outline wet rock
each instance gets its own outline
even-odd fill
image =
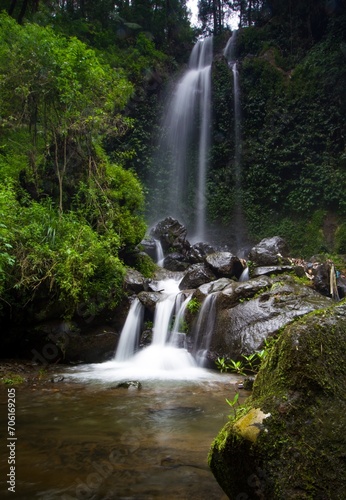
[[[231,359],[240,359],[242,354],[248,355],[261,348],[265,339],[273,335],[281,328],[289,323],[295,318],[302,316],[314,310],[326,307],[331,304],[331,299],[324,297],[310,288],[296,283],[291,276],[283,276],[272,278],[263,276],[246,282],[231,284],[218,293],[216,300],[216,318],[213,335],[210,345],[210,351]]]
[[[140,292],[145,290],[147,281],[145,277],[138,271],[134,269],[128,268],[124,279],[124,288],[126,292],[130,292],[138,294]]]
[[[151,292],[147,291],[149,292],[143,292],[139,293],[137,297],[140,301],[145,307],[146,308],[153,313],[155,310],[156,304],[162,299],[162,295],[159,291],[155,292]]]
[[[175,253],[171,253],[167,255],[164,259],[163,266],[167,269],[174,272],[185,271],[189,266],[190,265],[183,254],[176,252]]]
[[[260,243],[251,249],[249,255],[249,260],[256,266],[290,265],[290,261],[287,258],[289,254],[287,244],[283,238],[276,236],[275,237],[263,239]]]
[[[155,240],[154,238],[146,238],[141,241],[141,242],[139,246],[143,252],[144,252],[151,257],[151,258],[155,263],[157,260],[157,250]]]
[[[216,250],[210,245],[206,243],[201,242],[197,242],[199,243],[194,244],[189,251],[187,257],[190,263],[200,263],[204,261],[206,256],[210,254],[215,253]]]
[[[205,258],[207,264],[218,277],[229,277],[227,278],[235,277],[238,279],[241,275],[245,267],[245,266],[240,260],[240,259],[229,252],[216,252],[209,255]]]
[[[262,266],[260,267],[256,267],[252,269],[251,273],[251,277],[253,278],[264,275],[269,275],[267,276],[281,274],[287,273],[295,271],[294,270],[293,266]]]
[[[214,280],[216,278],[213,272],[205,264],[201,263],[197,263],[189,267],[186,272],[182,280],[179,285],[180,290],[193,289],[197,288],[203,284],[207,283]]]
[[[313,262],[312,264],[310,263],[307,264],[307,274],[312,276],[312,280],[314,288],[320,293],[326,296],[330,296],[330,282],[331,262]]]
[[[346,371],[346,304],[318,311],[288,325],[281,331],[279,339],[272,349],[256,378],[251,398],[241,418],[234,416],[221,431],[213,443],[209,457],[209,465],[218,482],[229,498],[288,499],[329,498],[344,498],[346,479],[345,459],[346,439],[345,433],[346,417],[346,391],[345,387]]]
[[[172,248],[173,249],[180,252],[187,251],[190,247],[190,243],[186,239],[187,231],[186,227],[177,220],[171,217],[168,217],[163,220],[157,223],[155,227],[150,230],[150,235],[161,243],[164,253],[172,252]]]
[[[235,282],[228,278],[221,278],[219,279],[199,286],[195,293],[196,298],[200,299],[198,300],[202,300],[209,294],[215,292],[219,292],[223,290],[227,287],[231,287]]]
[[[137,381],[125,381],[116,385],[116,388],[136,389],[138,390],[142,389],[142,385],[141,382]]]

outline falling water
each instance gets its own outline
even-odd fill
[[[163,249],[160,241],[155,239],[156,255],[156,262],[159,267],[163,267],[164,257]]]
[[[121,334],[115,357],[115,360],[120,362],[128,360],[135,353],[139,338],[140,330],[143,320],[144,308],[140,301],[136,298],[132,303],[129,311],[123,328]]]
[[[217,292],[207,295],[199,312],[195,329],[195,343],[194,350],[196,354],[197,362],[199,366],[205,366],[207,359],[207,355],[214,329],[216,318],[216,302]]]
[[[187,350],[184,344],[176,340],[182,335],[177,325],[182,322],[188,299],[183,301],[184,296],[179,287],[181,277],[157,281],[157,289],[161,291],[161,300],[156,304],[153,327],[153,337],[151,345],[137,352],[137,346],[143,322],[143,307],[137,298],[132,304],[122,331],[115,357],[112,361],[95,365],[93,371],[104,379],[113,379],[130,380],[134,378],[139,379],[192,379],[203,378],[207,375],[198,367],[193,357]],[[176,320],[172,328],[173,317],[176,316]]]
[[[167,208],[169,215],[174,215],[184,220],[192,207],[194,221],[189,224],[194,227],[195,237],[201,240],[205,239],[207,161],[210,143],[210,131],[211,113],[210,109],[211,91],[211,67],[213,55],[213,40],[211,36],[203,40],[197,42],[191,54],[189,62],[189,68],[178,83],[169,105],[163,127],[165,134],[161,145],[163,161],[167,162],[170,156],[171,163],[170,167],[171,173]],[[191,159],[193,147],[197,140],[197,173],[193,174]],[[195,200],[189,199],[189,193],[196,191]]]
[[[235,52],[237,37],[237,30],[234,30],[226,45],[223,53],[233,74],[233,86],[234,108],[234,162],[235,184],[236,202],[233,217],[234,225],[236,228],[235,235],[238,250],[244,245],[245,233],[245,222],[242,208],[241,191],[241,178],[242,174],[241,169],[242,140],[241,133],[241,113],[240,90],[238,65]]]
[[[186,347],[186,336],[184,331],[184,322],[185,312],[188,305],[193,295],[189,295],[180,305],[177,312],[173,326],[171,335],[170,344],[177,347]],[[182,294],[176,298],[180,297],[182,300]]]

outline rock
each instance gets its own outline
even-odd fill
[[[344,298],[346,295],[346,278],[344,277],[338,277],[337,280],[337,286],[340,299]]]
[[[67,340],[64,349],[64,362],[78,362],[93,363],[106,361],[113,358],[115,351],[117,342],[120,336],[120,334],[108,326],[100,327],[93,329],[87,334],[67,334]]]
[[[193,289],[197,288],[203,284],[215,280],[215,276],[213,272],[206,265],[202,263],[198,263],[189,267],[186,272],[182,280],[179,285],[180,290]]]
[[[345,432],[346,420],[346,304],[318,311],[289,324],[281,332],[278,340],[270,352],[255,380],[252,396],[247,402],[241,417],[231,416],[229,421],[213,442],[209,456],[209,465],[219,484],[229,498],[273,499],[341,499],[345,497],[346,475],[345,460],[346,438]]]
[[[207,255],[206,260],[205,258],[207,264],[218,277],[229,277],[227,278],[235,277],[239,279],[245,267],[240,260],[240,259],[229,252],[215,252],[215,253]]]
[[[200,242],[198,242],[192,246],[187,256],[189,262],[194,263],[200,263],[204,261],[206,256],[215,252],[215,248],[210,245],[206,243]]]
[[[151,292],[147,291],[149,292],[143,292],[139,293],[137,297],[140,301],[145,307],[146,308],[153,313],[154,313],[157,302],[159,302],[162,298],[162,294],[159,292]]]
[[[145,277],[138,271],[134,269],[128,268],[124,279],[124,288],[126,292],[130,292],[138,294],[140,292],[145,290],[147,281]]]
[[[167,217],[167,218],[157,223],[155,227],[151,229],[150,234],[155,239],[160,241],[165,254],[172,251],[172,249],[180,252],[188,250],[190,247],[190,243],[186,239],[187,231],[186,227],[177,220],[171,217]]]
[[[181,271],[185,271],[189,266],[190,265],[183,254],[175,252],[176,253],[171,253],[166,256],[163,263],[164,268],[168,269],[168,270],[176,272]]]
[[[262,266],[283,265],[290,264],[290,261],[287,259],[288,255],[288,248],[286,243],[284,239],[280,237],[276,236],[275,237],[262,239],[260,243],[251,249],[249,255],[249,260],[256,266]]]
[[[221,278],[219,279],[199,286],[194,295],[200,300],[203,300],[208,294],[221,291],[228,287],[232,286],[233,282],[235,285],[235,282],[228,278]]]
[[[142,385],[141,382],[137,381],[124,381],[126,382],[122,382],[116,385],[116,388],[137,389],[138,390],[142,389]]]
[[[146,238],[141,241],[139,246],[143,251],[144,252],[151,257],[151,258],[155,263],[157,260],[157,249],[156,245],[155,240],[154,238]]]
[[[253,278],[264,275],[275,275],[293,272],[295,272],[295,270],[294,266],[290,266],[286,265],[287,266],[266,266],[256,267],[251,270],[251,278]]]
[[[293,277],[284,275],[279,277],[271,278],[264,276],[240,283],[232,283],[217,294],[215,309],[216,320],[214,326],[214,330],[209,349],[213,353],[212,358],[220,356],[232,359],[240,359],[243,354],[248,355],[262,348],[263,343],[266,338],[275,334],[281,328],[289,323],[295,318],[302,316],[316,309],[327,307],[331,303],[331,299],[324,297],[310,288],[295,282]]]

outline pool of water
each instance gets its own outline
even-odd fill
[[[219,430],[227,421],[231,409],[224,400],[234,398],[238,377],[230,375],[217,375],[206,372],[204,377],[193,381],[183,380],[142,380],[142,390],[119,388],[109,375],[104,380],[90,375],[92,369],[85,367],[64,373],[64,380],[57,383],[48,383],[41,386],[16,386],[16,492],[13,498],[20,499],[68,500],[73,499],[120,499],[129,500],[172,499],[221,500],[227,498],[216,482],[207,465],[207,457],[210,445]],[[11,497],[6,484],[8,469],[6,449],[7,435],[6,421],[7,407],[7,387],[2,387],[0,392],[1,400],[1,422],[2,448],[0,468],[0,498]],[[241,393],[240,400],[246,397],[247,393]]]

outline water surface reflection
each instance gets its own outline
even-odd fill
[[[215,377],[211,376],[211,380],[187,381],[143,381],[141,390],[117,388],[117,383],[92,381],[72,381],[50,384],[40,387],[17,387],[17,414],[16,499],[92,499],[96,500],[117,499],[180,499],[217,500],[226,499],[207,466],[207,456],[210,444],[227,419],[230,409],[225,402],[225,397],[233,399],[237,378],[229,375]],[[6,479],[8,465],[2,457],[0,470],[2,499],[7,490]],[[5,422],[7,389],[1,388],[1,422]]]

